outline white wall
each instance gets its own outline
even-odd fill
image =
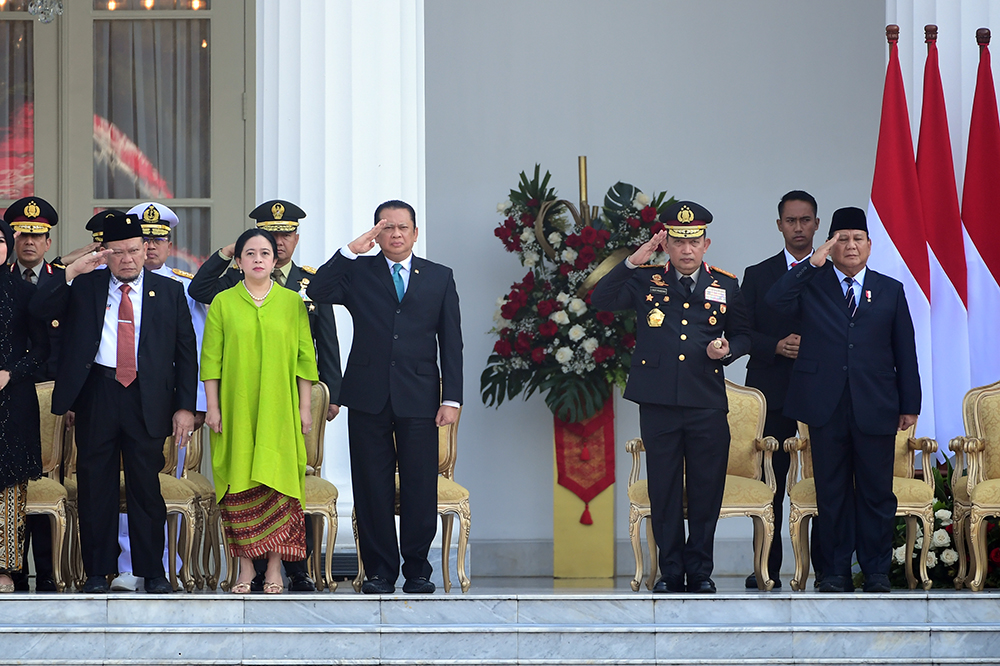
[[[462,304],[465,345],[465,400],[456,480],[471,489],[473,573],[551,574],[552,502],[552,422],[541,397],[488,410],[478,397],[479,377],[493,343],[488,334],[496,301],[525,271],[494,237],[495,206],[517,182],[517,174],[539,162],[553,173],[553,184],[564,198],[577,199],[576,156],[588,155],[591,202],[600,203],[607,188],[619,180],[700,202],[714,212],[708,261],[742,276],[744,266],[767,258],[781,247],[774,223],[778,198],[789,189],[807,189],[818,198],[823,229],[835,207],[868,205],[885,66],[885,4],[863,0],[828,2],[709,0],[570,0],[482,2],[425,0],[426,189],[426,257],[454,267]],[[716,571],[748,572],[751,548],[749,519],[720,522]],[[617,535],[627,537],[625,440],[638,434],[637,408],[619,398],[617,406]],[[728,375],[740,383],[744,375],[739,367]]]

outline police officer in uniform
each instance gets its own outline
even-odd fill
[[[690,201],[678,201],[663,212],[659,220],[666,226],[599,282],[590,299],[595,307],[606,310],[634,309],[637,314],[637,341],[624,397],[639,404],[641,433],[646,451],[652,530],[659,549],[659,567],[662,574],[653,592],[715,593],[716,587],[711,579],[715,530],[722,504],[730,440],[724,366],[750,351],[749,323],[737,279],[732,274],[702,262],[710,243],[706,230],[713,217],[705,207]],[[685,543],[683,501],[686,461],[689,537]],[[646,264],[659,247],[670,256],[666,266]]]
[[[306,290],[316,271],[313,267],[295,265],[291,258],[299,239],[298,228],[300,221],[307,214],[298,206],[285,200],[272,200],[261,203],[248,216],[255,220],[257,227],[269,231],[275,238],[278,250],[276,267],[272,276],[278,284],[298,292],[306,303],[317,355],[319,378],[329,387],[331,403],[328,407],[327,420],[332,421],[339,412],[339,396],[342,377],[339,346],[332,305],[313,302],[306,294]],[[209,257],[196,273],[189,288],[189,295],[204,304],[210,304],[216,294],[239,283],[242,274],[232,263],[235,244],[230,244]],[[306,560],[297,562],[285,562],[285,571],[289,578],[289,589],[293,591],[313,591],[316,587],[307,574]],[[265,561],[255,563],[258,573],[251,586],[254,591],[262,590]],[[312,553],[312,532],[307,524],[307,552]]]

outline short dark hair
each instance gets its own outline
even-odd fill
[[[415,212],[411,205],[401,200],[390,200],[381,204],[376,208],[374,216],[374,223],[377,224],[381,218],[381,212],[385,209],[403,209],[408,211],[415,228],[417,227],[417,224]]]
[[[268,231],[257,227],[253,227],[243,232],[238,238],[235,244],[234,252],[234,256],[238,258],[242,256],[242,252],[247,242],[254,237],[258,236],[262,236],[270,243],[274,256],[277,257],[277,252],[276,241],[273,235]]]
[[[818,215],[818,205],[815,198],[807,192],[800,190],[792,190],[785,194],[778,203],[778,208],[779,218],[783,217],[783,211],[785,203],[789,201],[803,201],[810,204],[812,207],[814,212],[814,216]]]

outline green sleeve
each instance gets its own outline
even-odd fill
[[[216,379],[221,379],[222,371],[222,358],[224,346],[223,317],[222,311],[225,306],[224,299],[217,299],[208,310],[203,336],[200,369],[200,377],[201,381]]]
[[[296,372],[296,376],[314,382],[319,381],[316,358],[316,353],[307,310],[303,301],[298,299],[298,356]]]

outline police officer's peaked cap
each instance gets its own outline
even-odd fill
[[[696,238],[705,234],[707,224],[711,223],[713,219],[711,212],[701,205],[691,201],[678,201],[667,208],[660,216],[660,221],[667,229],[668,235],[677,238]]]
[[[91,232],[92,236],[94,242],[102,242],[104,239],[104,227],[105,219],[111,217],[127,215],[118,209],[107,209],[96,214],[87,222],[86,229]]]
[[[13,231],[18,231],[22,233],[35,234],[48,233],[52,227],[58,223],[58,215],[52,204],[39,197],[32,196],[22,198],[12,203],[6,210],[4,214],[4,220],[9,224]]]

